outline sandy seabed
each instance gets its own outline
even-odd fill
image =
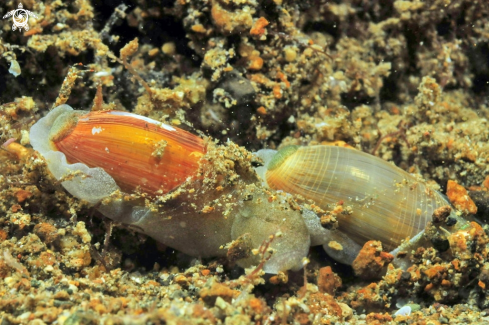
[[[43,1],[25,0],[22,6],[38,16],[29,18],[29,31],[12,30],[12,18],[0,20],[0,142],[8,144],[0,149],[0,308],[1,324],[330,324],[488,324],[489,242],[485,222],[489,217],[489,131],[487,126],[489,85],[489,2],[469,0],[396,1],[392,0],[298,1],[275,0],[151,1]],[[359,256],[364,269],[338,264],[318,247],[312,247],[305,270],[267,275],[257,265],[244,270],[225,257],[196,260],[120,224],[113,224],[84,201],[72,197],[49,173],[42,158],[30,148],[29,128],[52,108],[64,103],[79,109],[113,109],[131,111],[225,143],[229,140],[251,152],[263,148],[279,148],[289,145],[346,145],[387,160],[427,182],[430,188],[448,194],[456,212],[477,221],[455,232],[445,233],[439,225],[428,224],[424,243],[410,253],[410,268],[396,268],[380,243],[373,243]],[[7,0],[0,5],[0,17],[18,8],[18,2]],[[410,307],[410,313],[394,314],[403,306]],[[327,217],[339,211],[322,207]]]

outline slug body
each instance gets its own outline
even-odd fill
[[[419,238],[435,209],[449,204],[439,192],[431,190],[423,183],[401,169],[379,158],[357,150],[343,147],[317,145],[308,147],[292,146],[286,147],[277,152],[270,150],[262,150],[257,153],[266,163],[259,172],[270,188],[300,195],[313,201],[324,210],[330,209],[341,200],[345,206],[351,207],[351,213],[338,213],[339,231],[327,234],[329,238],[324,247],[329,254],[343,262],[351,263],[364,243],[370,240],[380,240],[385,250],[392,251],[399,247],[406,238]],[[331,239],[343,245],[343,250],[332,249],[328,243]]]
[[[44,158],[50,171],[72,195],[89,202],[108,218],[127,225],[151,237],[164,244],[196,257],[224,256],[227,252],[222,246],[245,235],[247,245],[242,251],[250,251],[274,236],[270,246],[274,252],[264,266],[265,272],[274,273],[284,270],[301,268],[303,258],[307,255],[311,238],[305,220],[299,210],[292,208],[289,195],[275,193],[260,186],[251,162],[252,154],[235,145],[218,146],[190,133],[145,117],[125,112],[112,111],[100,112],[75,111],[69,105],[61,105],[51,111],[31,128],[30,135],[31,144]],[[238,255],[237,264],[246,267],[259,264],[262,256]]]
[[[108,218],[130,226],[164,244],[196,257],[231,256],[223,247],[234,240],[242,246],[231,254],[240,266],[247,267],[260,263],[262,256],[250,254],[252,249],[273,238],[270,247],[274,253],[262,268],[269,273],[301,268],[310,246],[322,245],[329,255],[341,262],[351,264],[367,240],[380,240],[388,251],[412,250],[436,208],[449,204],[441,194],[431,190],[408,173],[381,159],[356,150],[335,146],[286,147],[279,151],[261,150],[256,154],[265,161],[265,166],[255,169],[251,166],[252,154],[234,144],[218,145],[180,129],[132,113],[113,111],[98,112],[74,111],[69,105],[61,105],[51,111],[31,128],[30,137],[32,146],[43,156],[50,171],[72,195],[89,202]],[[342,200],[348,213],[337,214],[340,230],[328,230],[322,227],[319,218],[314,212],[298,206],[291,195],[297,195],[310,200],[326,211]],[[270,189],[261,186],[258,173]],[[451,216],[461,221],[453,212]]]

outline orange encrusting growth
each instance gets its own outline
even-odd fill
[[[63,152],[70,163],[80,162],[92,167],[101,167],[113,178],[123,191],[132,192],[139,186],[142,191],[154,195],[159,189],[165,194],[183,183],[187,178],[195,175],[199,165],[199,160],[205,152],[204,142],[201,138],[186,131],[140,116],[125,112],[111,111],[97,112],[79,116],[77,125],[67,135],[54,143],[59,151]]]

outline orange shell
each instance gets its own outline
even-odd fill
[[[177,187],[190,177],[195,175],[199,166],[199,160],[205,152],[204,142],[201,138],[188,132],[148,118],[127,112],[117,111],[98,111],[88,113],[84,115],[75,114],[64,122],[63,126],[57,129],[57,133],[50,135],[52,142],[58,150],[64,153],[69,163],[83,163],[90,167],[101,167],[109,174],[124,191],[131,192],[139,186],[142,191],[153,195],[159,190],[166,193]]]

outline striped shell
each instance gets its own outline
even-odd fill
[[[271,201],[271,191],[260,186],[252,165],[252,155],[244,149],[230,142],[225,145],[218,145],[182,130],[135,114],[115,111],[99,112],[74,111],[69,105],[59,105],[34,124],[30,131],[30,140],[33,147],[44,159],[49,170],[69,193],[94,205],[102,214],[116,222],[126,224],[164,244],[192,256],[201,257],[226,256],[227,250],[221,248],[236,239],[242,244],[233,255],[233,261],[244,267],[260,264],[262,256],[251,254],[252,248],[258,248],[265,241],[269,241],[269,247],[274,253],[263,266],[265,272],[274,273],[291,269],[300,269],[311,244],[310,233],[299,210],[291,208],[290,195],[275,195]],[[120,191],[131,192],[141,188],[141,195],[125,195]]]
[[[189,177],[194,176],[198,168],[200,159],[205,152],[204,144],[201,138],[190,133],[136,114],[118,111],[100,111],[92,112],[72,110],[62,114],[54,121],[50,134],[50,140],[55,149],[64,153],[69,163],[82,163],[90,167],[99,167],[104,169],[124,191],[131,192],[138,187],[144,192],[152,194],[157,192],[166,193],[179,186]]]
[[[293,194],[299,194],[308,199],[314,200],[321,208],[326,209],[328,205],[343,201],[345,205],[352,207],[353,214],[339,214],[339,230],[361,246],[368,240],[381,240],[386,250],[390,251],[399,246],[406,237],[413,237],[422,231],[430,220],[435,209],[448,204],[441,194],[431,190],[423,183],[418,181],[411,175],[394,165],[376,157],[357,150],[342,147],[317,145],[308,147],[292,146],[283,148],[268,163],[265,178],[269,187]]]

